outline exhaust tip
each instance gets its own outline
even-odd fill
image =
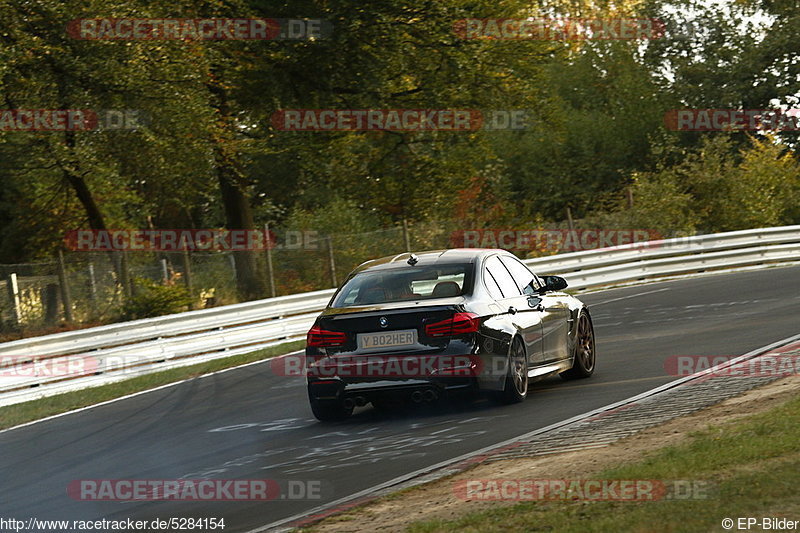
[[[430,402],[435,401],[438,397],[437,393],[432,389],[427,389],[424,393],[424,397],[425,401]]]
[[[343,407],[346,409],[352,409],[355,405],[355,401],[351,398],[345,398],[342,403]]]
[[[366,406],[367,402],[367,401],[365,397],[363,396],[357,396],[355,399],[355,404],[360,407]]]
[[[423,399],[423,394],[421,391],[417,390],[411,394],[411,399],[416,403],[420,403]]]

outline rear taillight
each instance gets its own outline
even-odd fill
[[[312,347],[331,347],[340,346],[345,343],[347,338],[345,332],[335,332],[321,329],[319,326],[313,326],[307,334],[307,346]]]
[[[479,318],[477,314],[461,312],[455,313],[453,317],[442,321],[425,325],[425,334],[432,337],[438,337],[451,336],[477,332],[479,328]]]

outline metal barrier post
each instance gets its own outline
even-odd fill
[[[61,295],[64,312],[65,321],[69,323],[73,322],[72,304],[70,290],[67,282],[65,264],[62,250],[58,250],[58,275]]]

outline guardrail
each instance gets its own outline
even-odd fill
[[[333,293],[332,289],[311,292],[175,314],[148,319],[144,319],[32,338],[0,344],[0,357],[13,357],[15,361],[26,360],[24,356],[38,357],[69,354],[181,335],[261,321],[273,320],[304,313],[317,311],[325,306]]]
[[[567,253],[523,261],[537,273],[545,269],[553,273],[564,275],[568,273],[637,261],[668,257],[685,256],[716,251],[746,248],[761,244],[780,244],[800,242],[800,225],[720,233],[635,243],[600,249]]]
[[[146,373],[259,349],[302,337],[335,291],[330,289],[221,307],[74,331],[0,344],[0,405],[17,402],[69,389],[115,381]],[[637,243],[596,250],[577,252],[527,260],[526,264],[538,274],[562,274],[573,288],[578,290],[723,269],[758,266],[773,263],[800,262],[800,226],[787,226]],[[51,371],[54,367],[69,368],[71,363],[76,371],[63,376]]]
[[[753,230],[747,230],[627,244],[603,249],[575,252],[523,261],[534,271],[541,274],[559,274],[566,278],[573,289],[584,289],[607,285],[724,268],[732,268],[756,265],[760,263],[800,261],[797,246],[800,242],[800,225]]]

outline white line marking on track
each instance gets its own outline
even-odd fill
[[[671,290],[668,288],[659,289],[626,296],[603,301],[595,303],[590,305],[590,308],[593,308],[599,305],[627,299],[649,294],[651,294]]]

